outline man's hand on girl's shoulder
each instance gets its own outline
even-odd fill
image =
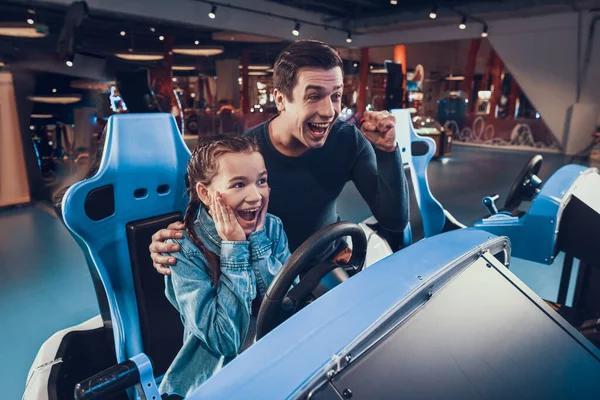
[[[151,259],[152,259],[154,268],[162,275],[170,275],[171,271],[168,265],[175,265],[177,260],[173,257],[163,256],[162,253],[170,253],[179,251],[181,247],[177,244],[165,243],[166,239],[179,239],[183,237],[184,224],[181,222],[173,222],[165,229],[161,229],[152,236],[152,241],[149,247]]]

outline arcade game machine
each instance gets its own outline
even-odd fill
[[[385,88],[384,109],[389,110],[405,108],[403,83],[404,81],[404,75],[401,64],[389,61],[385,61],[385,66],[387,73],[387,78]]]
[[[451,155],[452,147],[452,131],[446,129],[436,120],[434,118],[421,116],[413,116],[412,121],[416,135],[429,137],[435,141],[436,145],[436,151],[433,157],[445,157]]]
[[[145,70],[139,70],[137,71],[121,71],[117,72],[116,84],[120,95],[118,100],[116,97],[113,101],[123,102],[123,110],[132,113],[143,113],[170,112],[170,99],[161,94],[157,94],[150,90],[148,72]]]
[[[411,113],[415,114],[419,114],[423,111],[421,110],[423,103],[424,95],[422,87],[424,76],[424,70],[423,66],[419,64],[414,70],[407,71],[406,92],[406,105],[408,109],[411,109]]]
[[[455,121],[458,125],[460,127],[464,126],[465,119],[465,115],[467,112],[467,99],[461,91],[449,91],[443,98],[438,101],[438,120],[441,124],[445,124],[448,121]]]
[[[48,126],[33,124],[33,120],[30,128],[32,132],[32,140],[39,168],[45,181],[52,181],[56,172],[56,165],[53,157],[55,152],[53,140],[49,140],[49,133],[46,127]]]
[[[489,103],[491,96],[491,91],[487,90],[480,90],[477,94],[476,104],[475,107],[475,111],[476,115],[484,116],[489,114]]]
[[[200,137],[207,136],[217,130],[217,126],[216,117],[220,108],[217,104],[217,100],[213,94],[209,77],[203,74],[183,75],[179,71],[177,79],[177,84],[179,88],[177,92],[180,98],[183,109],[183,116],[185,123],[185,135],[196,135]],[[183,69],[188,67],[179,67]]]

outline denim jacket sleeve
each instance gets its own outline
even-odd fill
[[[248,238],[250,244],[251,262],[255,271],[268,271],[271,279],[276,275],[291,255],[288,246],[288,240],[280,220],[276,217],[269,215],[268,227],[270,228],[267,237],[267,230],[265,229],[251,233]],[[264,282],[259,273],[257,276],[257,284],[266,292],[270,282]]]
[[[225,356],[236,356],[247,334],[250,322],[251,304],[256,295],[256,282],[250,261],[249,242],[223,242],[221,248],[221,274],[217,287],[213,286],[207,271],[210,267],[199,250],[192,251],[184,249],[177,253],[170,254],[177,259],[176,265],[171,268],[171,280],[175,297],[188,331],[204,342],[212,352]]]

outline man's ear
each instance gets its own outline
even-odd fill
[[[212,200],[209,192],[207,186],[199,182],[196,185],[195,189],[198,196],[202,203],[209,208],[210,208],[211,202]]]
[[[274,89],[273,93],[274,99],[278,112],[286,111],[285,110],[285,100],[286,100],[285,96],[280,90],[276,89]]]

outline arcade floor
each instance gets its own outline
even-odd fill
[[[22,398],[28,371],[39,347],[48,337],[58,330],[78,324],[96,315],[98,311],[93,288],[83,254],[47,204],[39,204],[34,207],[20,208],[0,212],[0,275],[0,339],[2,398],[11,399]],[[487,213],[480,204],[483,196],[498,193],[502,204],[515,178],[532,153],[461,146],[454,146],[452,157],[432,161],[429,167],[429,180],[432,191],[439,201],[460,221],[470,226]],[[559,257],[553,266],[547,266],[514,259],[510,269],[542,297],[551,301],[556,299],[563,257]],[[368,209],[354,188],[348,186],[339,205],[342,219],[358,222],[369,216]],[[545,179],[570,160],[562,155],[544,153],[544,163],[539,177]]]

